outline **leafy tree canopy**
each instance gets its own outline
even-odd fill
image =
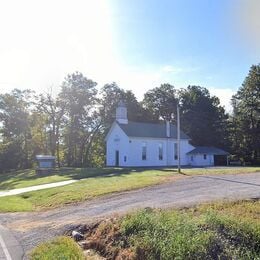
[[[171,85],[167,83],[168,84],[163,84],[159,87],[152,89],[145,93],[144,98],[142,104],[146,110],[150,112],[154,118],[158,119],[157,120],[161,119],[165,120],[172,121],[177,118],[176,117],[176,109],[178,100],[177,93],[176,89]]]
[[[254,163],[260,162],[260,65],[253,65],[250,69],[249,73],[242,85],[234,96],[232,100],[233,110],[232,120],[235,131],[233,134],[233,148],[237,150],[245,159]]]

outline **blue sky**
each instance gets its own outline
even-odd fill
[[[77,70],[99,83],[99,87],[106,83],[115,81],[123,88],[132,90],[140,101],[147,90],[158,86],[162,83],[169,83],[178,88],[184,87],[190,84],[203,86],[209,89],[211,93],[219,97],[223,105],[230,111],[229,100],[241,85],[251,65],[259,63],[259,31],[260,21],[258,13],[259,5],[257,0],[244,1],[240,0],[119,0],[55,0],[36,1],[32,0],[12,0],[0,2],[0,29],[1,33],[0,50],[0,94],[15,88],[30,88],[40,92],[50,92],[57,93],[61,82],[66,75]]]
[[[250,66],[254,63],[258,63],[257,57],[253,57],[252,53],[248,51],[240,40],[238,33],[234,30],[233,21],[233,14],[236,1],[218,0],[219,1],[203,0],[192,1],[186,0],[172,0],[164,1],[152,0],[140,1],[136,0],[128,1],[113,1],[114,13],[114,22],[117,29],[117,37],[119,44],[122,57],[126,57],[125,62],[131,66],[153,67],[166,66],[171,66],[176,69],[175,73],[167,76],[175,85],[200,84],[204,86],[224,88],[228,87],[235,90],[239,87],[247,74]]]

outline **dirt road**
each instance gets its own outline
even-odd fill
[[[203,176],[185,177],[177,181],[133,191],[119,193],[95,199],[91,201],[75,204],[58,209],[51,210],[43,212],[25,213],[14,213],[0,214],[0,224],[7,227],[11,230],[26,252],[42,241],[63,233],[66,230],[74,225],[95,221],[100,218],[108,217],[117,214],[122,214],[128,211],[146,207],[163,208],[191,206],[197,204],[212,201],[228,199],[232,200],[256,198],[260,198],[260,173],[252,173],[250,174]]]

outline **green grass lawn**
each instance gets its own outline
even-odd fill
[[[19,188],[34,185],[54,182],[73,179],[82,179],[81,181],[65,186],[26,193],[14,196],[0,197],[0,212],[34,211],[62,206],[69,203],[78,202],[91,199],[95,197],[115,192],[130,190],[152,185],[159,184],[179,176],[185,177],[182,175],[178,175],[177,170],[169,168],[159,169],[139,168],[133,169],[111,168],[89,169],[91,168],[81,169],[76,168],[74,169],[61,169],[47,176],[37,175],[33,170],[19,171],[14,173],[4,174],[0,175],[0,189],[5,190],[15,188]],[[208,174],[229,174],[256,172],[260,171],[260,167],[241,167],[243,168],[193,169],[183,169],[182,172],[187,175]]]
[[[240,260],[260,259],[260,223],[259,219],[260,209],[260,200],[256,201],[241,201],[229,203],[218,203],[205,205],[194,208],[178,210],[156,210],[148,209],[129,214],[121,219],[114,219],[104,221],[96,228],[85,234],[88,247],[92,249],[96,249],[102,256],[120,256],[119,259],[161,259],[165,260],[178,259],[242,259]]]
[[[110,193],[135,189],[164,182],[167,181],[170,176],[177,177],[177,174],[171,171],[157,170],[130,169],[118,170],[109,169],[110,173],[102,173],[98,172],[94,174],[90,171],[89,175],[86,168],[84,172],[79,171],[77,176],[85,174],[85,179],[72,184],[60,187],[30,192],[14,196],[0,197],[0,212],[30,211],[58,207],[69,203],[82,201],[92,199],[92,198]]]
[[[56,182],[69,180],[74,179],[80,179],[84,178],[104,176],[112,174],[123,173],[127,173],[131,171],[129,169],[113,168],[63,168],[57,169],[52,173],[46,174],[47,175],[41,174],[42,175],[37,174],[35,170],[32,169],[15,171],[10,173],[0,173],[0,190],[7,190],[26,187],[43,184],[52,183]]]
[[[63,168],[55,170],[53,173],[47,175],[41,174],[43,175],[36,174],[35,170],[30,169],[26,170],[15,171],[10,173],[0,173],[0,190],[8,190],[18,188],[28,187],[30,186],[50,183],[74,179],[90,178],[95,177],[109,176],[114,175],[127,174],[131,173],[135,171],[140,172],[148,172],[152,169],[146,168],[81,168]],[[234,174],[241,173],[260,172],[260,167],[232,167],[228,168],[194,168],[190,169],[186,168],[182,169],[182,173],[189,175],[210,174]],[[177,173],[176,168],[159,168],[155,170],[164,172],[168,172],[168,174]]]

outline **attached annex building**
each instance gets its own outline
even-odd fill
[[[127,120],[127,109],[123,102],[120,102],[116,110],[116,119],[112,125],[106,137],[106,165],[109,166],[132,167],[167,166],[177,166],[178,162],[177,127],[174,125],[169,123],[169,122],[156,124],[152,123],[132,122]],[[180,161],[182,166],[202,166],[225,165],[227,164],[227,157],[228,153],[220,149],[213,147],[194,147],[189,143],[190,139],[186,134],[181,131],[180,134]]]

